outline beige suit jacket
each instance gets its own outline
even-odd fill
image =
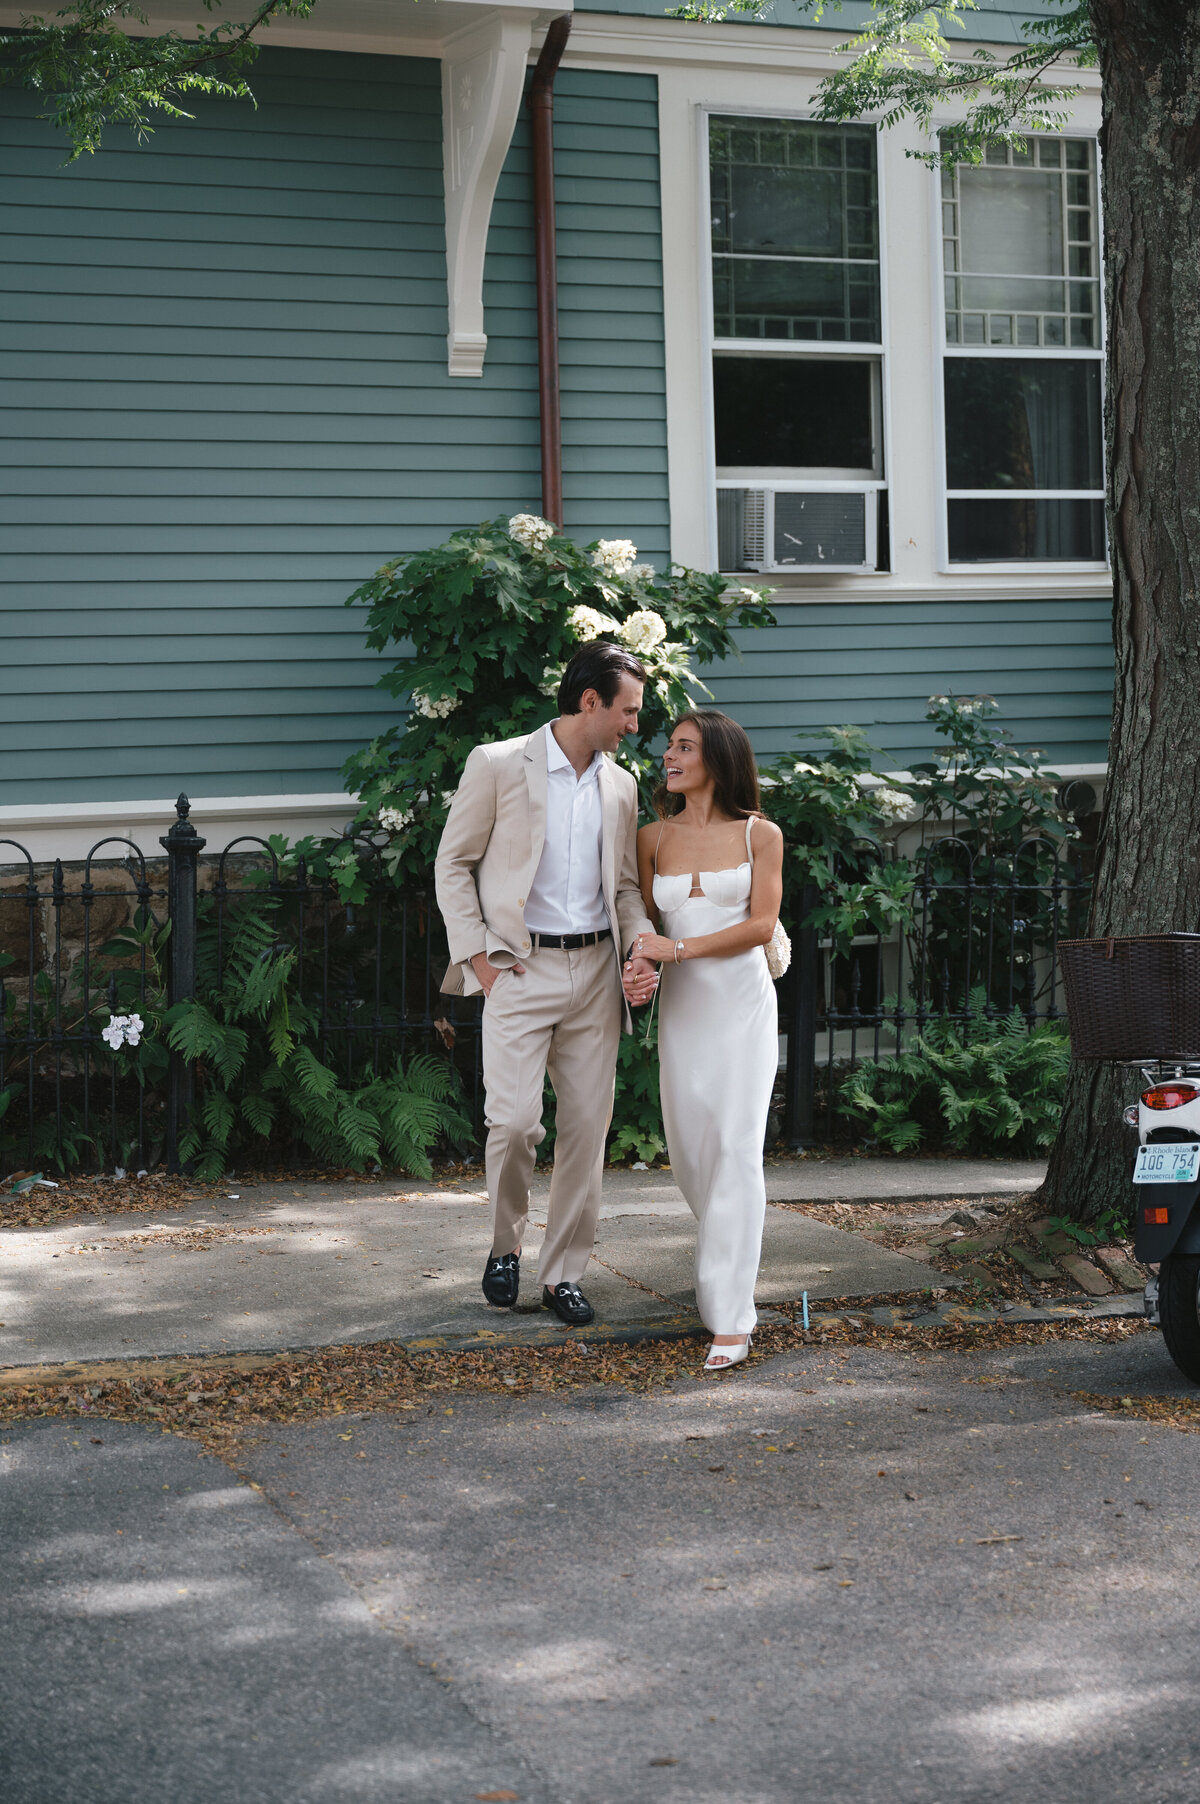
[[[469,961],[482,951],[499,967],[517,962],[531,949],[531,936],[524,917],[526,898],[540,862],[544,842],[547,804],[547,770],[544,732],[540,729],[532,734],[475,748],[470,754],[440,842],[435,867],[437,901],[447,929],[451,963],[441,986],[444,992],[473,994],[482,988]],[[619,972],[621,956],[638,932],[654,932],[641,898],[636,861],[637,789],[632,775],[605,757],[599,774],[602,820],[602,893],[613,931],[613,955]]]

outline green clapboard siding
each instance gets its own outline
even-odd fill
[[[1021,45],[1027,41],[1021,28],[1026,23],[1061,17],[1062,0],[974,0],[973,6],[955,16],[944,32],[952,47],[957,38],[1004,45]],[[815,19],[812,0],[771,0],[762,13],[761,22],[773,26],[833,32],[844,40],[868,26],[873,16],[870,0],[841,0],[841,5],[826,5],[820,17]],[[660,0],[576,0],[575,12],[660,17],[667,9]],[[730,25],[746,25],[746,15],[730,11],[727,21]]]
[[[864,727],[889,768],[901,768],[946,746],[935,739],[923,715],[932,693],[993,694],[999,705],[998,722],[1012,730],[1018,748],[1041,747],[1053,765],[1102,762],[1106,759],[1112,684],[1111,605],[1105,599],[1022,599],[1008,601],[840,602],[835,605],[778,606],[778,626],[740,635],[741,658],[705,673],[716,702],[746,726],[763,758],[798,752],[798,737],[832,724]]]
[[[0,730],[0,803],[117,801],[186,789],[212,795],[336,791],[345,756],[393,719],[393,705],[374,687],[381,663],[363,645],[363,617],[340,604],[382,561],[498,513],[541,509],[528,133],[523,113],[496,197],[486,273],[488,352],[483,380],[448,378],[439,64],[435,61],[268,50],[253,72],[259,106],[200,104],[195,123],[164,124],[144,149],[114,131],[104,153],[63,170],[63,140],[38,120],[32,97],[0,89],[3,362],[0,504],[6,694]],[[565,478],[568,529],[579,539],[629,535],[657,563],[668,557],[656,81],[648,76],[562,71],[556,89]]]

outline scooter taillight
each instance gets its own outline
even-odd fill
[[[1186,1083],[1177,1082],[1158,1085],[1141,1094],[1141,1102],[1147,1108],[1159,1111],[1171,1110],[1193,1102],[1200,1093],[1196,1086]]]

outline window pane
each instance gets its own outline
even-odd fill
[[[1065,312],[1065,287],[1062,281],[1008,277],[970,277],[963,281],[963,306],[973,310],[1019,310],[1035,312]]]
[[[806,468],[832,468],[877,473],[872,428],[872,396],[877,366],[864,360],[717,356],[714,360],[716,462],[719,469],[802,470]]]
[[[843,183],[840,171],[799,171],[791,167],[735,166],[730,169],[727,247],[734,251],[837,258],[847,255],[844,234]]]
[[[770,259],[714,257],[714,313],[718,337],[778,337],[843,340],[850,336],[874,343],[879,331],[874,285],[865,289],[850,281],[851,272],[846,264],[776,262]],[[851,333],[850,322],[859,320],[867,329]]]
[[[957,341],[999,344],[1014,342],[1011,314],[1039,315],[1037,335],[1027,326],[1019,341],[1031,344],[1099,344],[1099,291],[1096,282],[1074,295],[1068,308],[1063,277],[1089,275],[1095,271],[1096,216],[1093,149],[1089,142],[1038,139],[1036,161],[1004,145],[990,147],[984,166],[958,164],[944,173],[942,213],[947,265],[974,278],[963,284],[959,307],[988,315],[977,329],[959,319]],[[1066,314],[1077,315],[1077,323],[1068,330]],[[1064,159],[1072,173],[1063,174]]]
[[[716,334],[720,337],[774,337],[877,341],[879,336],[878,224],[874,129],[867,127],[829,127],[796,120],[711,120],[710,150]]]
[[[1086,500],[1014,499],[949,501],[949,556],[953,563],[1016,561],[1105,561],[1103,502]]]
[[[948,488],[953,489],[1098,489],[1102,488],[1101,375],[1097,361],[953,357],[944,362]]]
[[[963,269],[999,274],[1048,275],[1063,273],[1062,179],[1050,172],[962,167],[958,171],[961,211],[961,252]]]

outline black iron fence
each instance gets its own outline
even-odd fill
[[[848,944],[811,926],[798,933],[787,1004],[787,1135],[793,1146],[817,1143],[850,1131],[836,1109],[839,1082],[857,1063],[900,1054],[936,1023],[968,1029],[1018,1014],[1028,1027],[1064,1018],[1057,966],[1058,941],[1085,932],[1091,889],[1091,849],[1080,840],[1034,836],[1003,852],[983,850],[952,834],[932,840],[902,859],[866,841],[839,860],[838,874],[861,880],[882,863],[906,867],[912,878],[902,919],[892,926],[855,931]],[[807,890],[796,912],[807,920],[825,899],[817,889]]]
[[[271,954],[290,953],[294,995],[314,1013],[317,1056],[344,1076],[379,1072],[394,1056],[434,1051],[454,1060],[473,1119],[481,1124],[483,1107],[479,1003],[439,992],[448,957],[442,927],[430,895],[398,890],[370,839],[342,841],[357,870],[356,900],[348,901],[334,871],[315,876],[305,858],[288,858],[259,836],[241,836],[214,854],[190,820],[183,796],[158,857],[125,839],[106,839],[93,847],[79,869],[38,865],[25,846],[0,839],[0,1171],[42,1163],[86,1169],[151,1167],[163,1159],[172,1171],[193,1101],[193,1067],[158,1036],[140,1030],[176,1004],[219,991],[248,924],[268,924]]]
[[[272,950],[290,954],[296,996],[315,1016],[318,1056],[348,1078],[418,1052],[437,1052],[455,1062],[477,1130],[483,1116],[479,1002],[439,991],[448,956],[442,925],[428,893],[398,890],[370,838],[342,841],[357,874],[352,901],[326,846],[321,873],[258,836],[241,836],[214,854],[191,822],[183,796],[159,856],[123,838],[98,842],[79,869],[40,865],[16,841],[0,840],[0,1171],[41,1163],[84,1168],[179,1166],[178,1144],[193,1104],[192,1067],[157,1036],[137,1029],[176,1004],[220,989],[246,923],[267,921]],[[912,880],[903,921],[840,941],[816,927],[791,924],[794,963],[779,985],[784,1140],[797,1147],[846,1131],[835,1106],[838,1081],[856,1062],[900,1052],[935,1021],[963,1024],[1019,1013],[1028,1024],[1060,1017],[1056,943],[1083,930],[1090,881],[1079,845],[1039,839],[996,857],[949,836],[927,845],[908,863]],[[878,847],[863,845],[845,856],[841,873],[861,877],[882,857]],[[809,888],[791,912],[806,922],[824,898]]]

